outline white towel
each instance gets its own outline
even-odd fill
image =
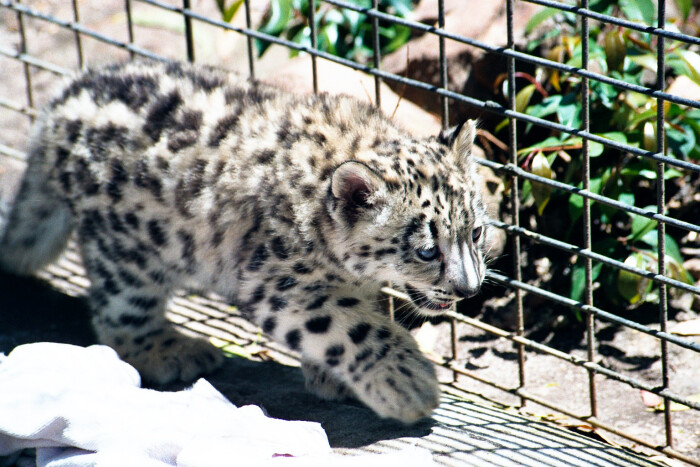
[[[257,406],[235,407],[206,380],[200,379],[190,389],[178,392],[162,392],[140,388],[140,378],[135,369],[119,359],[113,350],[104,346],[80,347],[66,344],[39,343],[19,346],[6,357],[0,355],[0,457],[27,448],[36,448],[37,465],[52,467],[77,466],[184,466],[240,465],[259,466],[385,465],[389,460],[411,465],[432,465],[430,452],[418,449],[410,449],[396,454],[347,457],[333,454],[324,431],[319,423],[271,419]]]

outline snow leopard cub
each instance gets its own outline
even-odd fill
[[[301,353],[307,387],[327,398],[354,395],[381,416],[411,422],[430,414],[438,403],[439,390],[433,366],[419,351],[409,332],[385,316],[380,289],[388,281],[409,295],[416,312],[431,315],[478,291],[485,273],[484,256],[487,221],[471,151],[476,126],[471,120],[450,134],[419,141],[400,129],[378,110],[349,97],[323,95],[297,96],[211,68],[172,63],[158,64],[131,62],[82,71],[50,102],[35,125],[29,144],[29,165],[0,245],[0,267],[26,275],[55,260],[75,228],[90,282],[89,301],[94,312],[93,325],[101,342],[113,347],[149,381],[159,383],[190,379],[216,368],[223,361],[219,351],[204,340],[182,335],[164,319],[164,310],[174,288],[194,286],[210,289],[232,300],[246,317],[261,326],[264,332]]]

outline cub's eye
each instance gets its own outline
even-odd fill
[[[473,242],[477,242],[481,237],[483,232],[483,226],[478,226],[480,227],[476,227],[472,232],[472,238]]]
[[[434,260],[438,258],[440,254],[440,250],[437,246],[433,246],[429,248],[424,248],[416,249],[416,255],[422,260],[426,261],[430,261]]]

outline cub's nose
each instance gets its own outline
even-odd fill
[[[453,291],[455,295],[461,298],[470,298],[477,294],[479,290],[479,287],[471,288],[460,288],[454,287]]]

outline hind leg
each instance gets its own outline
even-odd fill
[[[89,301],[94,312],[93,325],[99,341],[114,348],[124,360],[136,367],[145,382],[159,384],[165,384],[177,381],[189,381],[218,367],[223,359],[221,352],[204,339],[185,335],[174,328],[173,324],[166,320],[164,313],[171,294],[172,279],[153,255],[137,243],[120,242],[118,238],[104,238],[97,236],[92,241],[82,242],[83,256],[87,271],[92,283],[89,293]],[[117,262],[109,259],[117,257]]]
[[[16,274],[27,275],[32,273],[55,260],[65,248],[69,237],[74,227],[73,215],[70,207],[57,192],[50,187],[38,174],[32,172],[30,167],[8,216],[4,232],[0,231],[0,269]]]

